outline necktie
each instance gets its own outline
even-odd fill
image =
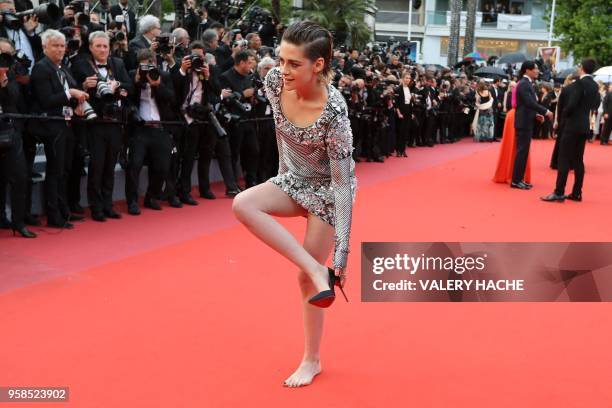
[[[104,64],[97,64],[97,67],[100,68],[107,69],[108,67],[108,65]]]

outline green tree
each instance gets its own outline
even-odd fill
[[[458,61],[460,32],[460,19],[463,2],[462,0],[451,0],[450,11],[451,11],[450,32],[449,41],[448,56],[447,65],[452,68]]]
[[[560,40],[560,47],[567,52],[571,52],[576,60],[586,57],[593,57],[603,66],[612,65],[612,3],[608,0],[557,0],[556,5],[554,24],[554,33]],[[550,16],[551,4],[549,5],[548,20]]]
[[[463,56],[475,51],[475,30],[476,22],[477,0],[468,0],[467,3],[466,30],[464,41],[464,45]]]
[[[375,16],[376,10],[374,0],[304,0],[304,9],[296,11],[295,16],[302,19],[306,19],[317,22],[327,28],[334,33],[336,44],[344,44],[349,37],[350,39],[350,45],[354,47],[362,47],[372,38],[372,31],[363,19],[367,15]]]

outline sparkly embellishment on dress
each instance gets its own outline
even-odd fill
[[[346,103],[341,93],[332,85],[328,85],[328,100],[320,117],[308,127],[299,127],[290,122],[284,115],[280,103],[280,94],[284,83],[279,67],[270,69],[265,79],[266,94],[272,107],[276,128],[276,135],[279,152],[279,174],[267,180],[279,187],[305,209],[335,227],[335,243],[333,259],[334,267],[346,267],[348,253],[353,203],[356,195],[357,182],[354,172],[355,164],[352,158],[353,147],[352,134]]]

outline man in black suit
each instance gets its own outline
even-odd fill
[[[61,65],[65,50],[65,37],[61,32],[54,30],[48,30],[43,33],[42,38],[43,49],[46,56],[33,66],[31,78],[31,84],[34,107],[33,112],[44,113],[50,116],[63,116],[69,119],[73,113],[70,105],[70,99],[76,99],[80,104],[89,98],[88,94],[78,89],[77,84],[68,69]],[[44,131],[39,131],[38,135],[44,144],[46,157],[45,196],[45,203],[48,220],[48,226],[59,228],[74,228],[69,221],[76,218],[70,212],[66,197],[66,178],[73,160],[68,160],[68,154],[73,151],[74,135],[67,121],[49,121],[44,123]]]
[[[559,148],[558,171],[555,191],[547,196],[540,198],[544,201],[551,202],[563,202],[566,198],[573,201],[582,201],[582,189],[584,177],[584,164],[583,159],[586,141],[589,136],[590,124],[589,118],[592,110],[597,109],[600,103],[600,96],[598,90],[598,86],[591,76],[595,69],[596,64],[593,59],[584,59],[579,68],[580,79],[567,87],[568,97],[567,103],[560,114],[564,120],[563,134]],[[575,179],[572,194],[565,196],[565,191],[570,165],[573,167]]]
[[[131,40],[134,38],[137,30],[136,17],[133,11],[130,9],[128,0],[119,0],[119,4],[113,5],[110,9],[110,13],[113,20],[115,20],[115,17],[119,15],[124,15],[124,23],[123,23],[126,27],[128,35],[128,39]]]
[[[135,127],[128,142],[129,150],[126,183],[126,197],[129,215],[140,215],[140,210],[138,206],[139,178],[145,157],[149,156],[149,184],[144,203],[145,207],[157,210],[162,210],[156,199],[161,196],[163,182],[167,177],[170,167],[172,144],[172,136],[156,121],[165,120],[172,121],[177,120],[174,107],[175,103],[175,94],[170,73],[158,70],[158,74],[151,72],[150,67],[155,65],[155,56],[150,50],[142,49],[138,53],[139,68],[130,74],[134,81],[135,91],[132,99],[138,110],[138,117],[143,121]],[[179,201],[175,206],[181,206]]]
[[[128,57],[126,63],[127,70],[132,70],[137,68],[137,59],[136,55],[139,49],[149,49],[156,53],[158,45],[156,38],[162,33],[160,20],[156,17],[152,15],[146,15],[139,18],[138,23],[138,27],[139,35],[129,42],[129,46]]]
[[[15,30],[9,28],[3,24],[0,25],[0,37],[7,38],[13,42],[17,51],[22,51],[33,62],[38,60],[42,53],[42,46],[40,37],[36,34],[36,30],[39,24],[37,19],[34,15],[23,17],[22,28]],[[12,0],[0,0],[0,12],[8,12],[15,13],[16,11],[15,5]]]
[[[118,99],[127,97],[133,92],[133,85],[121,59],[109,56],[110,52],[110,39],[105,32],[97,31],[90,34],[89,39],[89,46],[92,58],[82,59],[73,64],[72,68],[76,81],[89,93],[89,101],[99,118],[110,120],[121,120],[121,114]],[[120,214],[114,211],[112,198],[114,186],[115,168],[119,151],[122,145],[121,123],[95,123],[88,127],[87,134],[88,138],[87,143],[91,155],[89,165],[87,188],[88,199],[92,217],[95,221],[104,222],[108,218],[121,218]]]
[[[516,99],[517,103],[515,125],[517,145],[511,187],[526,190],[530,189],[532,186],[524,181],[525,172],[536,115],[539,115],[537,120],[542,120],[544,115],[552,121],[553,113],[541,105],[537,103],[536,94],[534,88],[534,82],[539,73],[538,68],[534,61],[525,61],[521,67],[521,73],[522,77],[515,89],[517,93]]]
[[[412,84],[412,78],[410,72],[406,70],[403,74],[401,80],[402,83],[398,90],[395,103],[397,115],[399,119],[399,124],[397,132],[397,142],[396,151],[397,157],[407,157],[405,150],[406,150],[406,142],[408,141],[411,147],[415,139],[412,133],[413,101],[413,95],[411,90]]]
[[[604,123],[603,132],[601,135],[601,145],[609,145],[609,140],[611,131],[612,115],[612,85],[608,85],[608,91],[603,101]]]

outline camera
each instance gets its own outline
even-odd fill
[[[157,36],[154,40],[158,43],[157,52],[158,54],[163,55],[170,54],[172,51],[173,43],[171,43],[170,39],[171,39],[169,35],[165,34],[166,35]]]
[[[3,16],[3,20],[2,24],[11,29],[16,30],[22,27],[22,17],[32,15],[36,15],[41,23],[46,24],[52,24],[59,20],[61,16],[59,7],[52,3],[45,3],[32,9],[16,13],[6,10],[0,12]]]
[[[227,134],[225,130],[221,125],[216,116],[211,104],[204,105],[200,103],[195,103],[186,107],[185,112],[186,113],[195,120],[203,122],[208,121],[212,124],[219,137],[225,137]]]
[[[115,99],[115,95],[111,87],[110,83],[105,81],[98,77],[98,81],[96,87],[96,97],[100,99],[104,102],[113,102]]]
[[[77,116],[83,117],[87,120],[92,120],[97,118],[97,115],[89,103],[86,101],[79,103],[77,99],[70,97],[69,104],[74,111]]]
[[[242,39],[233,42],[232,47],[240,47],[244,49],[245,48],[248,46],[248,42],[246,39]]]
[[[119,29],[115,29],[111,31],[111,40],[114,41],[123,41],[127,39],[125,32]]]
[[[195,70],[196,72],[200,72],[202,69],[204,65],[204,58],[198,54],[192,54],[188,56],[188,57],[191,62],[191,69]]]
[[[157,66],[153,64],[149,63],[142,63],[139,65],[140,77],[140,81],[142,84],[146,84],[147,80],[146,76],[148,75],[151,80],[156,81],[160,78],[160,72]]]
[[[87,13],[89,10],[89,4],[87,1],[81,0],[74,0],[69,3],[69,4],[74,10],[75,14],[80,12],[81,13]]]

